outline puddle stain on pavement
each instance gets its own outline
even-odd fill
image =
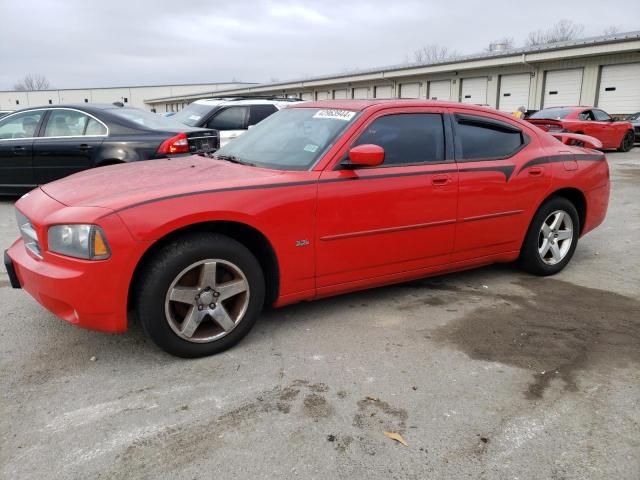
[[[640,363],[640,304],[638,300],[607,291],[584,287],[549,278],[514,282],[519,286],[531,291],[533,296],[496,295],[493,305],[481,308],[432,331],[433,340],[453,346],[474,359],[500,363],[531,370],[534,376],[524,393],[526,398],[533,400],[540,399],[553,379],[560,378],[566,391],[577,391],[576,377],[578,372],[598,363],[613,367],[626,365],[630,362]]]

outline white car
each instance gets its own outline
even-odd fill
[[[192,103],[171,117],[172,119],[193,127],[211,128],[220,131],[220,147],[224,146],[231,140],[242,134],[249,128],[275,112],[302,100],[294,98],[244,96],[234,97],[214,98],[198,100]]]

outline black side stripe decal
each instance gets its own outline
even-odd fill
[[[508,183],[516,167],[512,165],[504,165],[502,166],[476,167],[465,167],[457,169],[445,169],[420,172],[397,173],[345,178],[291,182],[286,182],[270,184],[232,187],[194,191],[150,199],[136,203],[121,208],[115,211],[120,212],[152,203],[184,197],[233,191],[294,187],[314,184],[369,180],[410,176],[432,175],[461,172],[459,173],[490,171],[502,173]],[[529,167],[542,164],[574,160],[597,161],[606,159],[603,155],[587,154],[567,154],[541,157],[531,160],[523,165],[518,174]]]
[[[565,154],[561,155],[557,155],[541,157],[531,160],[524,164],[521,168],[518,173],[532,166],[550,163],[555,163],[574,160],[579,161],[600,161],[605,160],[605,156],[596,154]]]

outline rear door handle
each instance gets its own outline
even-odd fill
[[[21,146],[15,146],[14,145],[13,150],[15,153],[20,153],[25,152],[26,148],[27,147]]]
[[[531,176],[538,176],[542,175],[543,171],[544,171],[543,168],[539,167],[533,167],[529,169],[528,174]]]
[[[87,151],[91,149],[92,147],[90,145],[86,144],[81,144],[78,146],[78,150],[83,151]]]
[[[443,186],[449,184],[452,180],[451,176],[447,175],[436,175],[432,177],[432,184],[436,186]]]

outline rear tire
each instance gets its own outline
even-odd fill
[[[522,246],[518,262],[522,269],[530,273],[541,276],[546,276],[558,273],[569,263],[577,246],[580,228],[578,213],[573,203],[563,197],[554,196],[546,200],[540,207],[534,216],[529,228]]]
[[[635,135],[633,131],[627,131],[627,132],[623,138],[620,145],[618,149],[619,152],[628,152],[634,147],[635,139]]]
[[[160,348],[173,355],[188,358],[208,356],[230,348],[243,338],[253,327],[263,307],[265,295],[265,281],[260,265],[254,255],[242,244],[226,236],[213,233],[199,233],[186,235],[162,247],[144,266],[139,276],[133,299],[138,316],[146,333]]]

